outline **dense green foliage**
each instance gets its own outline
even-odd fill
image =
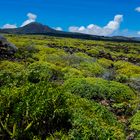
[[[98,41],[92,41],[64,38],[60,38],[36,35],[5,35],[7,39],[18,47],[18,51],[14,54],[12,58],[5,58],[0,61],[0,139],[5,140],[11,139],[42,140],[42,139],[51,140],[55,139],[62,140],[111,140],[140,139],[140,112],[139,108],[140,100],[140,44],[134,43],[122,43]]]

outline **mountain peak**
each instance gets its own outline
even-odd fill
[[[32,22],[28,24],[20,28],[20,29],[22,32],[23,33],[24,32],[25,34],[32,33],[30,34],[35,33],[45,33],[54,32],[55,30],[46,25],[41,24],[41,23],[36,22]]]
[[[20,34],[42,34],[53,33],[57,32],[57,31],[53,29],[46,25],[41,24],[41,23],[36,22],[32,22],[22,27],[14,29],[1,29],[0,32],[3,33],[10,33],[13,34],[11,33],[17,34],[15,33]]]
[[[45,25],[44,25],[38,22],[32,22],[22,27],[31,26],[47,26]]]

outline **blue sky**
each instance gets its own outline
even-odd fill
[[[66,31],[71,31],[87,33],[101,35],[117,35],[136,36],[140,36],[138,33],[140,30],[140,9],[137,8],[140,7],[140,0],[0,0],[0,27],[20,27],[24,22],[26,23],[34,21],[40,22],[42,23],[58,29],[62,29]],[[29,14],[27,18],[28,13],[35,15],[30,17]],[[9,25],[15,25],[13,26],[8,26]]]

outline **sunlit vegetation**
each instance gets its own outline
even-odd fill
[[[0,139],[4,140],[12,139],[47,140],[111,140],[140,139],[140,67],[140,44],[136,43],[125,43],[101,41],[96,41],[51,37],[40,35],[4,35],[8,40],[17,46],[18,50],[13,56],[12,59],[7,58],[0,60]]]

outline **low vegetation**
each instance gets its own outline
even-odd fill
[[[101,41],[95,41],[75,39],[65,38],[51,37],[40,35],[3,35],[19,49],[10,57],[2,57],[0,61],[0,140],[6,140],[10,139],[49,140],[57,139],[60,140],[121,140],[140,139],[140,44],[136,43],[125,43]]]

